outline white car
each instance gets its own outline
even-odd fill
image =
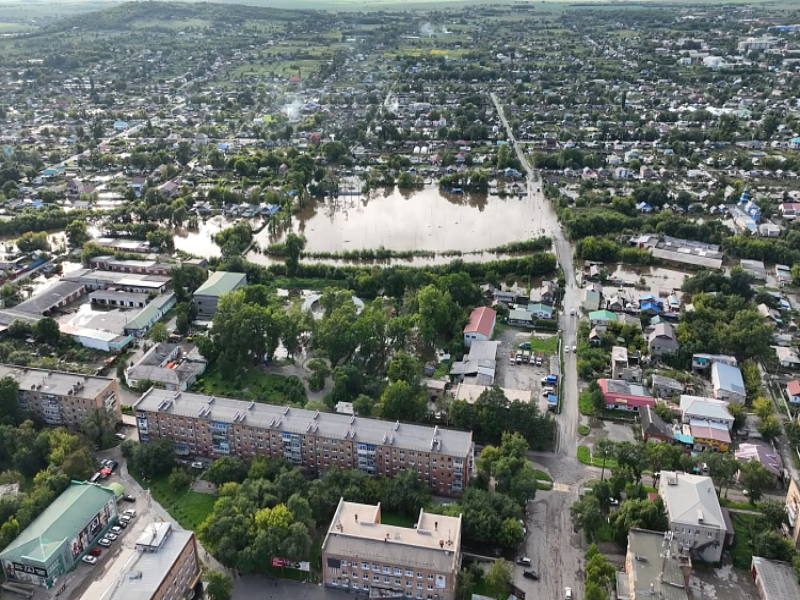
[[[575,353],[577,349],[576,345],[573,345],[572,348],[572,352]]]
[[[88,564],[93,565],[97,564],[98,560],[96,557],[88,555],[87,555],[82,558],[82,561]]]
[[[565,587],[565,600],[572,600],[573,596],[572,597],[572,592],[571,588],[567,587]]]
[[[107,548],[111,546],[112,544],[111,540],[110,540],[106,538],[101,538],[97,543],[99,545]]]
[[[570,311],[571,316],[575,316],[576,314],[576,313],[575,309],[571,309],[571,313]]]
[[[565,346],[565,353],[569,353],[570,352],[570,348],[567,344],[567,346]]]
[[[202,469],[204,468],[204,464],[202,462],[198,461],[191,463],[191,467],[194,468],[198,469]]]
[[[110,533],[110,532],[106,534],[106,539],[107,539],[113,542],[114,540],[115,542],[118,538],[118,534],[112,533]]]

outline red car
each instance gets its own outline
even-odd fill
[[[98,547],[92,547],[88,552],[89,555],[94,556],[99,556],[101,553],[101,549]]]

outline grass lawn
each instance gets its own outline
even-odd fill
[[[537,480],[547,481],[552,482],[553,478],[547,473],[543,471],[536,469],[534,469]]]
[[[588,465],[593,465],[597,467],[603,467],[603,460],[598,457],[593,457],[589,447],[584,445],[578,445],[577,456],[579,462]],[[607,458],[605,461],[605,467],[612,469],[619,467],[615,458]]]
[[[733,545],[731,551],[732,563],[735,568],[745,570],[749,569],[752,561],[752,549],[751,528],[757,516],[738,513],[731,513],[731,518],[734,528],[735,536]]]
[[[728,508],[755,511],[760,511],[758,503],[752,504],[748,502],[738,502],[732,501],[724,497],[720,497],[719,500],[721,506]]]
[[[301,381],[275,374],[267,373],[259,367],[250,368],[240,380],[224,378],[215,363],[205,372],[193,387],[193,391],[204,394],[247,399],[266,403],[283,405],[288,404],[305,404],[307,400],[305,389]]]
[[[583,436],[587,436],[590,432],[590,427],[586,425],[579,425],[578,428],[578,433]]]
[[[145,479],[138,473],[131,469],[130,473],[145,489],[149,489],[153,499],[164,507],[178,522],[184,528],[190,530],[196,530],[212,511],[218,497],[212,495],[199,493],[189,490],[176,490],[170,486],[168,481],[169,475],[165,474],[149,479]]]
[[[579,412],[583,415],[589,416],[593,416],[595,412],[590,392],[581,392],[579,395]]]
[[[530,340],[532,352],[551,354],[556,354],[558,347],[558,337],[554,335],[554,336],[541,337],[537,336],[532,336]]]

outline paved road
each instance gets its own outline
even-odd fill
[[[575,353],[564,353],[564,381],[562,411],[557,418],[559,437],[556,453],[530,453],[532,461],[548,469],[555,481],[553,492],[540,492],[529,511],[530,532],[524,544],[525,554],[531,557],[534,567],[541,576],[539,583],[522,578],[522,567],[516,567],[514,575],[515,584],[525,590],[528,598],[541,598],[556,599],[563,597],[564,587],[571,587],[577,598],[583,597],[583,545],[582,534],[573,533],[569,507],[577,498],[581,482],[597,477],[594,469],[578,463],[576,455],[578,442],[577,426],[579,422],[577,365]],[[576,343],[578,318],[570,315],[571,311],[580,312],[580,289],[575,274],[572,246],[563,234],[553,206],[544,196],[539,175],[530,165],[515,139],[502,107],[495,94],[490,94],[498,115],[506,129],[508,142],[512,144],[523,167],[527,172],[527,200],[532,209],[531,217],[533,233],[543,233],[553,238],[557,258],[565,274],[566,288],[560,324],[563,343],[571,347]]]

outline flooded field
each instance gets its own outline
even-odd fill
[[[396,189],[374,191],[364,195],[340,197],[334,200],[312,200],[291,218],[291,228],[286,230],[305,235],[307,241],[306,250],[310,252],[340,252],[346,250],[383,247],[395,250],[475,251],[533,237],[540,222],[530,205],[521,197],[503,198],[489,194],[449,194],[432,186],[413,192],[402,192]],[[283,233],[276,235],[265,229],[256,238],[261,247],[281,241]]]

